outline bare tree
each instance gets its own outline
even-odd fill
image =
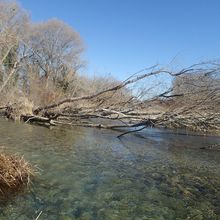
[[[202,113],[208,112],[209,113],[220,111],[220,99],[219,101],[220,93],[220,73],[219,64],[216,63],[214,66],[210,66],[208,70],[200,68],[198,70],[176,77],[173,82],[173,88],[172,92],[177,95],[182,96],[174,99],[175,103],[175,107],[182,106],[183,108],[182,102],[186,110],[190,106],[191,113],[193,110]]]
[[[76,71],[81,67],[83,63],[81,59],[81,54],[83,51],[83,43],[81,39],[79,34],[69,26],[63,22],[57,19],[53,19],[46,22],[34,24],[31,27],[31,32],[28,44],[32,51],[33,52],[32,63],[38,66],[40,71],[39,74],[42,77],[52,80],[56,83],[63,87],[68,86],[66,78],[71,74]]]
[[[6,1],[0,0],[0,6],[1,10],[0,11],[0,73],[1,93],[5,87],[14,77],[14,81],[17,76],[17,72],[20,62],[23,58],[24,54],[22,54],[20,48],[21,48],[22,40],[23,39],[29,24],[29,19],[28,15],[16,2]]]

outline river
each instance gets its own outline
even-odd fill
[[[153,220],[202,219],[220,219],[220,150],[202,150],[201,147],[220,142],[220,138],[188,134],[166,130],[154,129],[147,129],[143,131],[141,136],[130,134],[119,139],[117,131],[102,130],[87,128],[75,128],[71,129],[59,128],[48,129],[43,127],[19,123],[15,123],[0,119],[0,151],[22,155],[35,166],[37,166],[38,173],[33,180],[29,188],[25,193],[21,193],[5,204],[0,204],[0,220],[34,220],[39,215],[39,220],[68,220],[73,219],[90,220],[141,220],[148,219]]]

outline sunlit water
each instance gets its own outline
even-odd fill
[[[173,133],[166,131],[151,129],[143,131],[144,138],[131,134],[119,139],[115,137],[119,133],[105,130],[78,128],[71,129],[57,128],[50,130],[46,128],[24,124],[19,124],[0,120],[0,141],[1,151],[22,155],[34,165],[40,168],[40,173],[35,178],[29,190],[16,196],[12,201],[0,205],[0,220],[26,220],[35,219],[40,212],[39,220],[68,220],[73,219],[90,220],[129,220],[154,219],[158,220],[195,219],[220,219],[220,150],[201,150],[200,147],[215,143],[219,143],[220,139],[216,137],[194,136]]]

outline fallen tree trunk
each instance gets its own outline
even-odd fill
[[[26,123],[35,123],[33,122],[39,123],[43,123],[48,124],[54,126],[56,125],[54,121],[52,119],[45,117],[34,115],[21,115],[20,117],[22,121],[24,121]]]

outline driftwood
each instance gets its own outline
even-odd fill
[[[204,147],[200,147],[200,149],[205,150],[215,150],[213,151],[217,150],[215,151],[220,151],[220,144],[211,144],[213,145],[209,145]]]

